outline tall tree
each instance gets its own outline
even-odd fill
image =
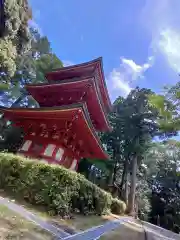
[[[180,202],[180,176],[179,172],[180,162],[179,163],[180,155],[180,143],[174,140],[164,142],[158,143],[154,143],[154,145],[149,151],[144,159],[144,163],[145,163],[147,167],[146,178],[148,183],[151,190],[151,208],[152,208],[150,216],[150,221],[155,224],[159,225],[170,230],[177,231],[178,227],[180,231],[180,216],[179,212]]]
[[[30,48],[30,36],[28,26],[28,22],[32,16],[30,7],[27,0],[20,0],[22,1],[14,0],[4,0],[4,10],[3,15],[4,13],[5,27],[3,32],[3,36],[0,39],[0,62],[1,84],[4,82],[8,83],[10,79],[14,74],[16,70],[16,56],[20,56]]]
[[[63,65],[62,63],[52,51],[50,44],[46,36],[41,36],[37,30],[30,28],[31,40],[31,49],[22,56],[16,58],[16,64],[17,68],[15,73],[10,82],[10,86],[9,91],[5,92],[5,96],[9,99],[10,106],[18,98],[20,99],[15,103],[16,107],[20,102],[22,106],[25,102],[27,106],[31,101],[32,103],[32,98],[27,98],[25,93],[23,89],[24,85],[30,83],[36,83],[45,82],[46,80],[44,76],[46,72],[51,71],[54,69],[62,67]],[[25,100],[23,103],[23,99]],[[22,89],[23,93],[22,95]]]
[[[12,107],[18,107],[16,106],[27,107],[38,107],[38,103],[30,96],[28,94],[24,89],[24,85],[28,83],[35,83],[47,81],[44,76],[46,72],[51,71],[56,68],[59,68],[63,66],[62,63],[52,51],[50,44],[46,36],[41,36],[37,30],[30,29],[31,43],[31,49],[22,55],[21,56],[17,56],[15,61],[16,65],[16,70],[14,75],[9,82],[9,87],[8,91],[4,91],[3,95],[0,95],[2,104],[5,103]],[[1,144],[1,150],[4,146],[7,149],[10,144],[9,140],[14,136],[18,143],[20,141],[21,135],[16,134],[16,130],[12,127],[8,126],[8,128],[5,123],[3,130],[0,133],[2,139]],[[3,124],[2,118],[0,120]]]
[[[159,134],[159,129],[156,121],[158,117],[158,111],[152,107],[148,103],[148,96],[153,93],[148,89],[144,89],[136,88],[130,93],[126,99],[121,98],[121,97],[116,100],[114,104],[114,110],[110,117],[112,123],[113,129],[112,133],[103,135],[102,139],[107,146],[110,150],[111,148],[112,156],[116,161],[114,173],[114,181],[117,182],[117,177],[121,171],[121,180],[117,183],[119,187],[121,192],[124,187],[128,177],[130,172],[131,185],[130,189],[129,202],[129,211],[131,214],[134,210],[134,206],[136,185],[136,180],[137,170],[142,160],[142,156],[144,152],[147,148],[149,142],[155,135]]]

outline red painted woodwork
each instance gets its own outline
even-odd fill
[[[81,64],[66,67],[58,69],[52,72],[46,73],[46,77],[49,82],[62,81],[66,80],[66,82],[70,81],[70,80],[74,79],[74,81],[78,80],[80,78],[89,77],[93,77],[95,81],[96,85],[99,90],[102,97],[105,108],[108,113],[112,108],[110,100],[105,81],[104,76],[102,62],[102,58],[99,58],[92,61]]]
[[[72,170],[77,170],[78,166],[78,162],[77,159],[73,159],[74,155],[71,155],[67,150],[64,154],[61,160],[60,161],[55,158],[55,156],[59,148],[59,147],[56,146],[55,151],[54,149],[53,155],[48,157],[43,155],[43,153],[36,155],[33,151],[31,147],[30,150],[26,151],[22,151],[22,150],[19,151],[19,155],[22,155],[29,158],[35,158],[40,161],[45,161],[46,163],[59,165],[63,165],[63,166]],[[75,161],[75,165],[74,163]]]
[[[78,161],[82,158],[108,159],[107,155],[104,151],[96,132],[96,131],[109,131],[111,128],[107,119],[107,114],[111,108],[111,104],[105,82],[102,65],[102,59],[100,58],[93,61],[73,66],[61,68],[46,74],[49,84],[41,84],[27,85],[26,89],[39,104],[41,108],[3,108],[4,117],[23,129],[25,134],[23,146],[19,149],[19,154],[51,163],[63,165],[67,168],[74,170],[78,169]]]
[[[107,118],[107,114],[105,113],[100,100],[98,94],[95,84],[92,78],[86,78],[76,81],[59,83],[55,84],[45,84],[27,85],[26,88],[33,97],[40,105],[42,107],[50,107],[66,105],[76,103],[82,102],[86,102],[89,113],[93,124],[97,131],[110,131],[111,129]]]
[[[107,159],[108,157],[104,152],[94,129],[93,126],[89,126],[87,119],[87,111],[85,114],[85,107],[81,108],[80,106],[78,107],[74,107],[63,109],[58,108],[53,110],[47,109],[14,109],[4,109],[4,116],[8,119],[12,121],[17,125],[23,128],[27,139],[33,140],[35,142],[40,142],[44,144],[42,145],[53,143],[57,145],[60,144],[72,155],[79,159],[83,157],[92,158]]]
[[[19,153],[22,154],[27,157],[32,157],[38,159],[42,159],[48,162],[49,163],[53,163],[57,164],[64,165],[64,162],[67,155],[71,157],[71,161],[70,164],[72,162],[74,155],[75,154],[71,151],[68,151],[68,149],[66,149],[59,144],[58,145],[54,143],[52,144],[55,145],[54,149],[50,155],[49,156],[45,155],[45,151],[49,145],[51,145],[52,143],[49,142],[44,140],[45,139],[36,139],[34,136],[34,140],[32,137],[31,139],[27,136],[24,141],[25,143],[28,139],[28,141],[32,141],[32,143],[29,148],[28,150],[22,150],[22,148],[20,148]],[[56,159],[56,155],[58,151],[60,148],[64,150],[64,152],[60,160]],[[41,146],[42,147],[38,150],[40,151],[34,151],[34,146],[37,145]]]

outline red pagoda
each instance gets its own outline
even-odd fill
[[[34,158],[51,163],[60,164],[72,170],[76,170],[78,166],[78,161],[82,158],[89,158],[108,159],[107,155],[104,151],[97,133],[99,131],[105,132],[111,130],[107,117],[107,113],[111,110],[111,104],[105,82],[102,64],[102,59],[99,58],[90,62],[61,68],[45,75],[49,83],[25,85],[26,89],[29,93],[39,104],[41,108],[22,108],[4,109],[4,117],[23,129],[25,135],[23,144],[19,150],[19,154]]]

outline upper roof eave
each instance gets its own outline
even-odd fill
[[[83,63],[78,64],[65,67],[56,69],[46,74],[45,76],[48,81],[52,81],[50,80],[48,80],[48,74],[50,77],[50,74],[64,72],[72,69],[75,68],[77,69],[80,68],[87,66],[88,67],[90,65],[94,65],[94,68],[97,68],[99,65],[99,69],[100,71],[101,77],[103,84],[104,92],[106,97],[107,103],[108,111],[110,111],[112,110],[112,106],[108,92],[106,83],[103,69],[103,62],[102,57],[98,57],[100,58],[97,58],[93,60]]]
[[[92,80],[93,77],[91,76],[89,77],[81,77],[83,78],[77,81],[72,79],[70,80],[72,81],[68,81],[68,82],[64,80],[59,82],[56,82],[58,81],[51,83],[53,84],[49,83],[33,84],[31,84],[25,85],[25,88],[30,91],[32,90],[30,89],[33,89],[37,91],[38,88],[43,88],[43,86],[49,87],[45,89],[48,89],[55,86],[68,85],[75,84],[79,82],[85,81],[86,83],[88,80]],[[106,121],[107,125],[107,131],[112,131],[112,128],[107,118],[107,115],[105,111],[104,110],[104,109],[101,104],[101,102],[100,100],[101,109],[103,113],[105,121]],[[31,91],[30,94],[32,94]]]
[[[50,72],[51,73],[62,71],[65,71],[73,68],[77,68],[86,66],[91,65],[95,65],[99,62],[102,62],[102,57],[101,57],[94,59],[90,61],[81,63],[68,66],[67,66],[60,68],[55,69]],[[45,77],[49,74],[48,72],[46,75],[45,73]]]
[[[103,83],[105,90],[107,100],[109,109],[109,111],[112,111],[112,106],[110,98],[108,93],[107,84],[106,84],[104,72],[103,67],[103,61],[102,57],[100,57],[97,59],[98,63],[99,65],[100,63],[100,68],[102,76]]]

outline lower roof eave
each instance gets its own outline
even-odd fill
[[[10,114],[12,117],[12,122],[15,115],[13,114],[17,113],[17,114],[29,113],[29,114],[34,112],[35,113],[41,112],[42,115],[42,112],[50,111],[52,113],[53,110],[67,110],[81,109],[84,116],[84,118],[87,122],[91,131],[92,136],[96,142],[97,146],[99,146],[99,150],[101,151],[100,155],[102,156],[101,159],[108,160],[109,158],[108,154],[106,153],[100,140],[96,132],[92,123],[88,112],[87,107],[85,103],[77,103],[79,104],[74,104],[66,106],[53,108],[14,108],[1,108],[1,109],[5,116],[5,118],[7,113],[7,119],[11,120],[10,117],[11,119]],[[28,118],[28,116],[24,117],[27,118]],[[9,114],[9,118],[8,116]],[[34,119],[36,119],[35,117]]]

